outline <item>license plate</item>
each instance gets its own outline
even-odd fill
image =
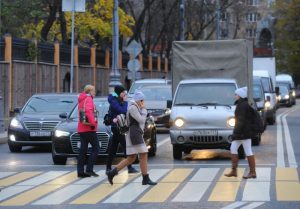
[[[77,142],[77,148],[80,148],[81,142]],[[88,148],[91,148],[92,146],[89,142],[88,144]],[[99,142],[99,146],[101,147],[101,142]]]
[[[194,134],[195,135],[199,135],[210,136],[214,136],[218,134],[219,133],[215,130],[197,130],[199,131],[195,131]]]
[[[51,136],[51,131],[31,131],[30,134],[31,137],[46,137]]]

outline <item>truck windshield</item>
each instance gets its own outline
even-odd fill
[[[181,84],[178,88],[175,99],[174,105],[185,105],[190,106],[202,104],[206,106],[210,104],[214,106],[217,105],[234,105],[234,92],[236,89],[236,85],[233,83],[191,83],[189,84]]]
[[[261,79],[262,81],[264,92],[271,93],[272,91],[272,86],[270,78],[266,77],[262,77]]]

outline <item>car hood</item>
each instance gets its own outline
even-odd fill
[[[23,120],[24,121],[59,121],[63,120],[58,116],[60,115],[56,113],[54,114],[20,114],[17,116],[18,118]]]
[[[232,128],[227,125],[227,120],[232,117],[234,117],[235,106],[231,106],[231,108],[227,106],[208,106],[204,107],[196,106],[174,106],[173,105],[172,110],[170,117],[171,121],[175,121],[176,118],[182,118],[185,122],[184,128],[189,129],[225,129]]]
[[[145,99],[145,105],[147,109],[166,109],[167,107],[167,101],[146,101]]]

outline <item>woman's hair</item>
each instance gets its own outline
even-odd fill
[[[95,87],[92,85],[89,84],[84,87],[84,92],[88,94],[89,93],[93,90],[95,90]]]

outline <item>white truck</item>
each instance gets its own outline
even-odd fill
[[[254,58],[253,59],[253,75],[256,76],[261,77],[262,80],[265,97],[267,101],[265,107],[267,109],[266,114],[268,124],[273,125],[276,121],[276,112],[278,105],[278,101],[276,97],[275,86],[276,88],[276,67],[275,58],[273,57],[256,57]]]
[[[234,100],[234,91],[239,87],[248,86],[248,96],[250,103],[254,103],[252,97],[252,56],[253,52],[252,43],[246,40],[222,40],[220,41],[179,41],[173,43],[172,68],[172,80],[173,98],[170,119],[170,136],[173,147],[173,155],[174,159],[181,159],[183,152],[188,153],[193,149],[229,149],[232,139],[232,134],[235,123],[234,114],[235,109]],[[239,151],[240,157],[243,157],[243,152]]]

